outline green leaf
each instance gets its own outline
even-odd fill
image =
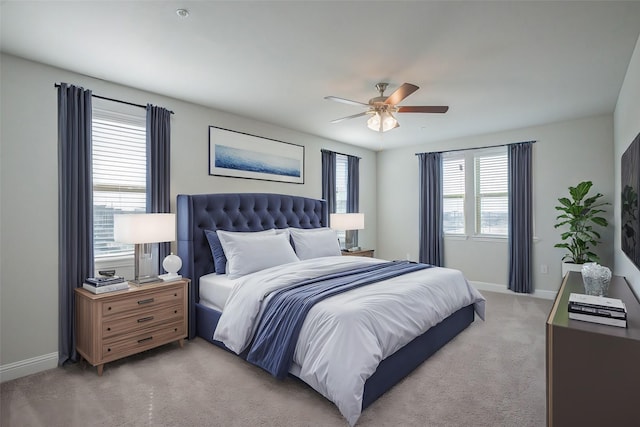
[[[592,182],[590,181],[584,181],[580,183],[579,183],[577,187],[575,189],[575,194],[576,195],[572,194],[573,199],[578,201],[582,200],[588,192],[592,186]]]
[[[604,218],[600,217],[595,217],[590,219],[597,224],[601,226],[605,227],[608,225],[608,221]]]

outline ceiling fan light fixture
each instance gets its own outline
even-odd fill
[[[390,112],[386,111],[381,112],[377,111],[368,119],[367,124],[368,128],[374,131],[381,132],[385,132],[398,127],[398,123],[394,116]]]

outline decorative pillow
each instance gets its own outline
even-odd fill
[[[227,261],[222,245],[216,231],[210,230],[205,230],[205,234],[207,238],[211,251],[214,262],[214,266],[216,274],[225,274]],[[224,232],[227,233],[232,233],[238,235],[274,235],[277,233],[273,228],[268,230],[252,232]]]
[[[336,231],[329,228],[303,229],[289,228],[291,234],[297,256],[302,260],[328,256],[341,256],[341,251]]]
[[[242,276],[271,267],[288,263],[299,261],[288,240],[285,233],[268,235],[262,233],[242,234],[219,231],[217,233],[227,259],[228,275],[230,279],[235,279]]]

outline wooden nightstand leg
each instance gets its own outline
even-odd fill
[[[104,364],[99,364],[101,365],[97,365],[97,370],[98,376],[102,376],[103,374],[103,372]]]
[[[180,339],[179,338],[178,343],[181,349],[182,348],[184,347],[184,339]]]

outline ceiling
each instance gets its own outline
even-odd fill
[[[180,99],[322,137],[377,150],[494,132],[612,112],[640,31],[640,2],[596,1],[379,1],[297,1],[1,1],[1,51],[105,80]],[[381,134],[367,129],[365,116],[331,125],[333,119],[362,112],[365,108],[324,100],[329,95],[365,102],[376,95],[375,83],[389,82],[388,95],[405,81],[421,87],[399,105],[450,105],[447,114],[398,114],[400,128]],[[176,15],[178,7],[190,10],[187,19]]]

